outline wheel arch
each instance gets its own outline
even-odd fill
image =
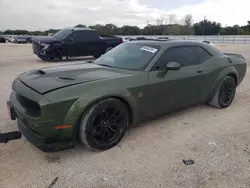
[[[62,57],[63,57],[65,56],[65,52],[62,45],[58,43],[54,43],[56,44],[52,44],[52,50],[55,52],[59,51],[60,52]]]
[[[77,133],[78,130],[80,125],[82,116],[95,104],[103,100],[112,98],[117,99],[123,103],[128,111],[129,115],[129,125],[134,124],[136,118],[135,111],[132,104],[126,97],[119,95],[106,95],[101,97],[93,99],[94,100],[89,101],[79,113],[76,119],[76,122],[74,128],[73,135],[74,135],[78,138],[79,135]]]
[[[234,78],[236,82],[237,86],[238,84],[238,77],[236,73],[234,72],[229,73],[227,76],[230,76]]]
[[[236,84],[238,85],[239,77],[238,73],[235,67],[231,66],[224,68],[219,74],[214,83],[210,94],[209,93],[208,101],[211,100],[216,92],[217,89],[220,85],[222,81],[225,76],[231,76],[236,80]]]
[[[79,118],[92,106],[97,103],[103,100],[109,99],[112,98],[120,100],[126,107],[129,113],[129,122],[130,124],[133,123],[134,117],[134,115],[131,103],[123,96],[119,95],[105,95],[107,96],[103,96],[99,98],[97,98],[88,103],[83,110]]]

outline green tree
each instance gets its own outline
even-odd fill
[[[82,28],[86,28],[86,25],[79,24],[75,26],[74,27]]]
[[[194,24],[194,31],[195,35],[218,35],[220,32],[222,28],[220,23],[218,23],[214,21],[210,21],[206,19],[204,20],[203,20],[199,22]]]
[[[198,35],[219,35],[217,34],[226,35],[250,35],[250,21],[248,21],[246,25],[242,26],[237,25],[233,26],[227,27],[222,28],[220,23],[213,21],[206,20],[206,19],[194,24],[193,23],[191,14],[188,14],[179,21],[181,23],[177,24],[174,16],[169,16],[168,20],[168,24],[162,25],[164,24],[156,25],[149,25],[141,29],[136,26],[125,25],[121,27],[119,27],[111,23],[103,25],[99,24],[94,25],[90,25],[89,27],[98,31],[102,34],[107,35],[191,35],[193,34]],[[18,35],[48,35],[56,33],[60,29],[52,29],[52,28],[45,31],[39,31],[17,30],[6,30],[2,32],[3,34]],[[85,25],[79,24],[73,27],[88,27]]]
[[[241,27],[237,25],[232,26],[234,27],[229,26],[231,27],[226,27],[222,29],[220,34],[223,35],[246,35],[250,34],[247,29],[246,26]]]
[[[59,31],[59,29],[51,29],[47,30],[44,32],[46,36],[47,35],[52,35]]]
[[[139,27],[135,26],[131,26],[125,25],[126,26],[122,26],[119,30],[118,34],[125,35],[140,35],[141,33],[141,29]]]
[[[104,29],[104,26],[100,24],[95,24],[97,25],[90,25],[89,28],[94,29],[100,32],[101,33],[103,33]]]

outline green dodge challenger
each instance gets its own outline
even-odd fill
[[[226,108],[231,104],[235,96],[236,88],[242,81],[246,73],[247,66],[244,57],[238,54],[223,53],[211,45],[201,42],[182,40],[140,40],[121,44],[92,62],[77,63],[33,70],[19,75],[14,81],[12,86],[13,90],[7,103],[11,120],[17,120],[18,126],[22,134],[39,149],[45,152],[49,152],[68,149],[73,147],[79,142],[94,150],[106,150],[112,148],[121,140],[129,126],[151,117],[160,115],[192,105],[205,103],[218,108]]]

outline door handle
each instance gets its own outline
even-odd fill
[[[202,69],[198,69],[197,72],[198,73],[202,73],[204,71]]]

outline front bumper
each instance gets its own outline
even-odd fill
[[[23,124],[21,120],[17,119],[18,127],[23,136],[37,148],[44,152],[53,152],[66,150],[75,147],[76,143],[77,142],[72,141],[68,142],[52,143],[45,143],[42,138],[37,135],[29,129]]]
[[[61,151],[73,148],[76,144],[76,140],[74,139],[69,140],[65,141],[54,142],[50,141],[45,141],[41,136],[37,134],[26,125],[25,124],[18,116],[18,113],[16,113],[15,109],[10,101],[7,102],[7,103],[9,115],[12,120],[17,120],[17,123],[19,130],[26,139],[30,142],[37,148],[44,152],[52,152]]]
[[[37,56],[43,60],[51,60],[53,55],[53,51],[48,49],[43,49],[37,41],[33,41],[32,45],[33,51],[33,53],[37,55]]]

